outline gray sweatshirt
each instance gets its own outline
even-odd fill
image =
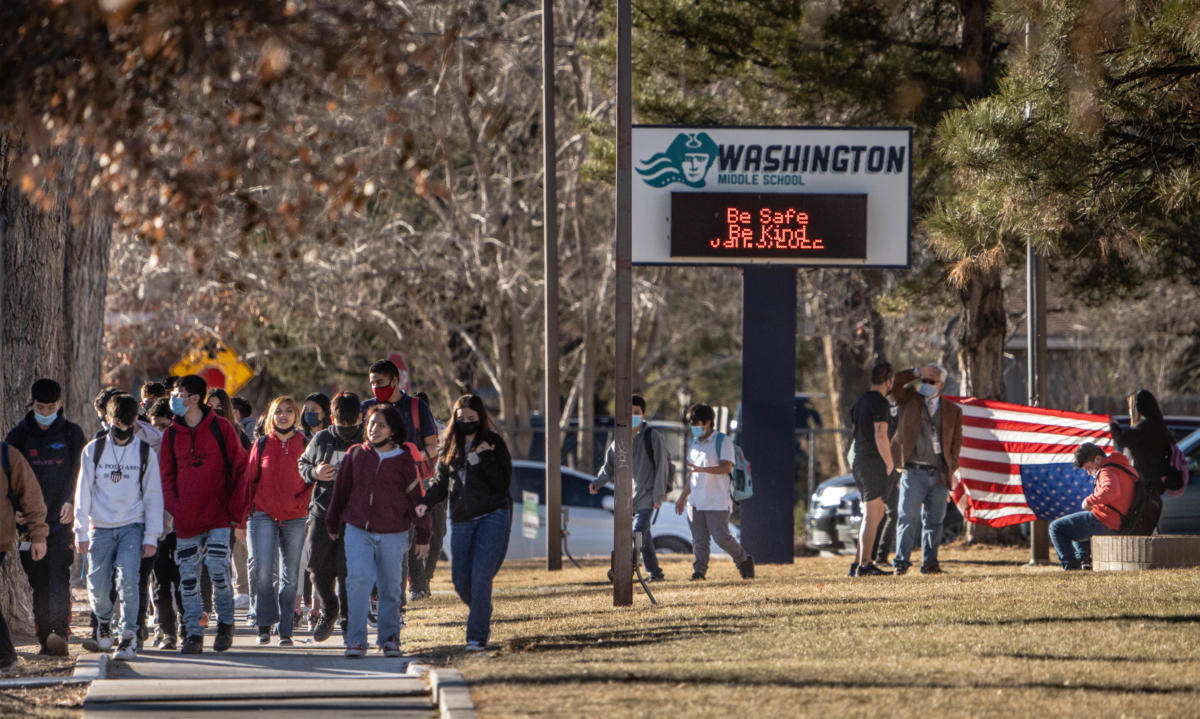
[[[668,449],[661,433],[654,430],[644,424],[633,436],[633,510],[652,509],[655,502],[665,503],[667,493],[671,490],[670,461]],[[597,478],[592,484],[598,489],[612,481],[616,468],[615,443],[611,443],[607,451],[605,460]],[[649,440],[653,446],[654,461],[652,462],[646,450],[646,432],[650,432]]]

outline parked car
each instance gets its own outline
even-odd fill
[[[863,516],[861,497],[851,474],[845,474],[823,481],[811,496],[809,509],[806,515],[807,546],[813,550],[852,554],[856,549]],[[948,503],[946,515],[943,521],[941,544],[952,542],[960,536],[964,529],[964,518],[954,503]]]
[[[1177,444],[1197,430],[1200,430],[1200,416],[1176,415],[1165,415],[1164,421]],[[1129,415],[1116,415],[1111,418],[1120,426],[1125,429],[1130,428]]]
[[[1188,458],[1189,482],[1182,495],[1175,497],[1163,494],[1163,507],[1158,526],[1159,534],[1200,534],[1200,429],[1190,433],[1178,443],[1181,452]]]
[[[561,500],[565,516],[566,547],[573,557],[601,556],[608,557],[613,549],[615,500],[612,484],[604,487],[594,496],[587,489],[595,477],[563,466]],[[527,460],[514,460],[510,491],[514,505],[511,534],[506,560],[544,558],[546,553],[545,463]],[[691,532],[686,517],[676,514],[673,505],[663,505],[651,530],[657,552],[692,554]],[[534,492],[538,495],[539,533],[536,539],[525,538],[522,531],[522,491]],[[451,532],[446,532],[446,554],[450,555]],[[725,556],[714,544],[712,551],[713,556]],[[737,527],[730,527],[735,537],[741,537]]]

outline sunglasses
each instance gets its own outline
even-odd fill
[[[938,380],[929,379],[927,378],[923,378],[922,380],[923,384],[934,385],[938,384]]]

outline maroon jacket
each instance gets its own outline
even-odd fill
[[[164,434],[159,459],[165,510],[174,518],[178,538],[193,537],[214,529],[228,528],[245,514],[248,495],[244,483],[247,454],[236,431],[229,422],[203,406],[204,416],[195,428],[189,427],[178,417]],[[214,427],[224,440],[224,458],[214,431]]]
[[[432,533],[431,516],[417,517],[415,509],[422,502],[423,490],[418,477],[416,464],[408,451],[381,461],[378,452],[367,443],[350,448],[339,467],[325,521],[329,533],[335,536],[341,533],[342,522],[369,532],[384,534],[407,532],[412,526],[416,529],[414,541],[418,546],[428,544]]]

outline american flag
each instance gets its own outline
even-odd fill
[[[1080,510],[1081,501],[1094,491],[1094,481],[1085,471],[1073,467],[1073,452],[1082,443],[1091,442],[1111,452],[1109,416],[1080,413],[971,398],[946,397],[963,409],[963,444],[959,459],[961,482],[955,493],[955,501],[959,500],[964,488],[970,501],[964,515],[971,521],[1001,527],[1036,520],[1051,520]]]

